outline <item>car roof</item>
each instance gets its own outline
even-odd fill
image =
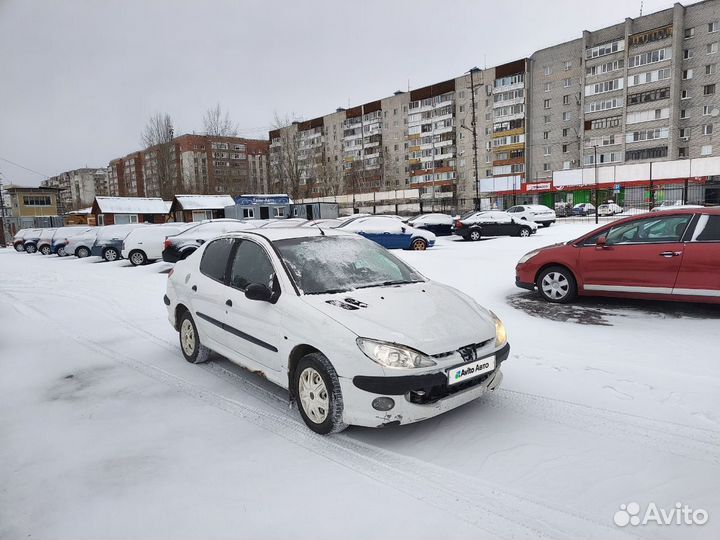
[[[333,229],[320,229],[316,227],[288,227],[286,228],[273,228],[269,229],[265,228],[231,232],[219,236],[222,237],[231,237],[258,236],[262,237],[271,242],[288,239],[303,238],[309,238],[325,236],[337,236],[361,238],[354,233]]]

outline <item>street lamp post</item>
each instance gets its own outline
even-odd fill
[[[475,210],[479,210],[480,208],[479,183],[478,172],[477,147],[477,130],[476,113],[475,96],[474,73],[482,71],[478,68],[474,67],[469,70],[470,75],[471,89],[472,121],[473,151],[474,178],[475,188]]]

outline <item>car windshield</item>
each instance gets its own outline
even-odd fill
[[[330,236],[308,237],[278,240],[274,242],[296,285],[305,294],[315,294],[345,292],[353,289],[419,282],[425,281],[422,276],[376,243],[362,237],[349,236]]]

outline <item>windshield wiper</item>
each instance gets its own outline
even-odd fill
[[[423,280],[390,280],[390,281],[358,286],[356,287],[357,289],[383,286],[387,286],[405,284],[417,283]]]
[[[337,288],[339,289],[331,289],[313,292],[304,292],[304,294],[308,295],[329,294],[333,294],[338,293],[347,292],[351,289],[341,289]]]

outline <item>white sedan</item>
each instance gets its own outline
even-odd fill
[[[495,389],[502,382],[501,363],[508,358],[509,346],[501,319],[458,290],[428,279],[377,244],[359,236],[334,230],[298,227],[293,229],[262,229],[226,234],[204,244],[189,258],[178,262],[169,276],[165,298],[170,323],[178,331],[182,353],[191,364],[207,361],[212,350],[286,388],[309,429],[321,434],[337,432],[349,425],[376,427],[411,423],[444,413]]]
[[[618,205],[614,203],[609,203],[605,204],[600,204],[597,209],[598,216],[612,216],[623,212],[623,208]]]
[[[556,212],[552,209],[543,205],[531,205],[517,205],[510,207],[507,211],[512,217],[516,219],[533,221],[544,227],[548,227],[557,220]]]

